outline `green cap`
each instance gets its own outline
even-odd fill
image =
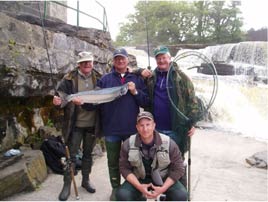
[[[160,54],[164,54],[169,53],[169,49],[165,46],[159,46],[155,49],[154,50],[153,52],[155,57]]]

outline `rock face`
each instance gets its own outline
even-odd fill
[[[20,96],[24,97],[31,96],[42,96],[50,94],[54,86],[65,73],[76,67],[77,55],[80,51],[88,50],[94,52],[95,68],[103,74],[105,67],[112,54],[112,48],[110,42],[110,34],[99,30],[79,28],[62,23],[54,23],[47,21],[44,33],[42,27],[18,20],[0,12],[0,43],[1,44],[0,53],[1,89],[0,94],[6,96]],[[37,21],[34,17],[28,16],[27,20],[33,23]],[[53,75],[54,81],[51,78],[50,73],[56,74]],[[49,61],[46,46],[48,49]],[[45,36],[46,41],[43,40]]]
[[[36,134],[39,128],[45,125],[54,124],[56,118],[61,112],[54,109],[52,105],[52,96],[57,85],[64,74],[76,67],[77,56],[80,51],[91,51],[94,55],[94,67],[101,73],[106,73],[107,65],[112,59],[112,51],[115,49],[112,47],[110,33],[95,29],[88,29],[69,25],[62,22],[51,19],[44,20],[43,27],[40,19],[34,16],[21,14],[17,15],[10,15],[0,12],[0,95],[2,99],[0,101],[0,152],[23,144],[32,134]]]
[[[24,154],[22,158],[15,163],[1,170],[0,175],[0,200],[9,196],[13,194],[18,193],[22,191],[31,191],[36,189],[40,183],[44,181],[47,176],[47,169],[43,155],[41,151],[37,150],[23,150],[22,153]]]

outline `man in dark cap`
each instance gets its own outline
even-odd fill
[[[116,200],[115,196],[116,190],[120,185],[119,158],[120,150],[122,142],[128,138],[132,134],[136,133],[136,129],[135,126],[137,114],[139,113],[140,107],[144,107],[148,106],[149,102],[148,94],[147,89],[142,78],[130,72],[127,67],[129,62],[128,57],[127,51],[123,48],[119,48],[114,51],[113,56],[113,64],[112,71],[101,78],[98,83],[97,86],[101,88],[106,88],[120,86],[128,83],[128,90],[129,90],[127,94],[111,102],[107,103],[101,104],[100,109],[101,124],[102,134],[104,135],[107,152],[108,166],[109,170],[110,182],[113,189],[110,200]]]

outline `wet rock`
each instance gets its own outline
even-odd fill
[[[251,165],[252,166],[259,168],[267,169],[267,151],[264,151],[256,153],[255,154],[250,157],[249,157],[245,159],[247,163]]]

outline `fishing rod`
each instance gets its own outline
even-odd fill
[[[38,5],[40,17],[42,28],[44,42],[47,55],[49,65],[50,71],[50,77],[52,81],[54,91],[56,92],[55,82],[53,78],[53,74],[51,62],[50,57],[48,50],[47,39],[46,41],[44,26],[44,22],[41,11],[40,4],[42,2],[39,2]]]
[[[167,75],[166,85],[168,97],[170,102],[172,106],[175,110],[186,126],[190,129],[190,125],[191,121],[186,115],[182,113],[178,107],[175,104],[171,97],[169,87],[169,81],[171,77],[171,73],[174,69],[173,64],[182,59],[186,57],[192,56],[196,56],[200,58],[204,61],[209,64],[211,64],[207,66],[212,70],[213,76],[213,90],[208,104],[205,108],[204,112],[201,113],[197,119],[201,118],[204,114],[204,113],[208,113],[209,108],[212,106],[215,100],[217,94],[218,88],[218,83],[217,72],[215,66],[211,60],[208,57],[201,53],[196,51],[186,51],[182,53],[179,53],[173,60],[173,61],[170,65]],[[188,142],[188,181],[187,185],[188,185],[187,189],[188,191],[188,199],[190,202],[191,198],[191,177],[190,179],[191,173],[191,137],[189,137]]]
[[[50,57],[49,55],[47,41],[45,35],[44,25],[44,21],[42,15],[40,5],[41,2],[39,2],[38,5],[40,17],[42,28],[44,42],[47,55],[50,69],[50,77],[52,81],[54,91],[57,92],[55,83],[53,79],[53,75],[52,66],[50,61]],[[76,196],[76,200],[79,200],[79,196],[78,191],[75,180],[73,167],[72,164],[70,157],[70,154],[68,146],[66,145],[64,139],[62,138],[63,143],[65,144],[66,154],[67,159],[66,162],[66,168],[70,170],[70,174],[73,182],[75,194]]]
[[[150,54],[149,41],[148,26],[148,21],[147,10],[148,0],[146,0],[145,3],[146,4],[145,9],[145,25],[146,31],[147,47],[148,62],[148,66],[147,69],[151,70],[150,61]]]

